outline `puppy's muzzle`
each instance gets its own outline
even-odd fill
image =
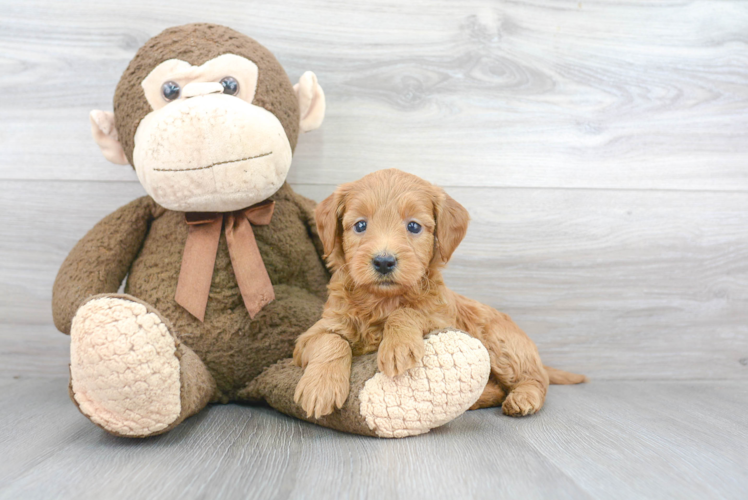
[[[376,256],[372,260],[372,264],[374,268],[378,273],[382,275],[386,275],[390,273],[395,270],[397,263],[397,259],[393,255],[387,254],[381,254]]]

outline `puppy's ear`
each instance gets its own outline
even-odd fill
[[[442,263],[448,262],[451,256],[466,234],[469,221],[469,215],[466,209],[440,188],[437,188],[437,195],[435,203],[435,212],[436,228],[435,232],[436,240],[436,247],[434,259],[440,259]]]
[[[319,235],[323,245],[324,255],[328,266],[333,272],[344,264],[344,258],[341,239],[341,225],[340,220],[344,210],[344,194],[340,187],[334,193],[318,204],[315,210],[315,219]]]

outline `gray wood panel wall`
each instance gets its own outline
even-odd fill
[[[107,164],[90,138],[89,110],[110,109],[115,83],[138,47],[166,27],[189,22],[209,21],[228,25],[259,40],[275,53],[294,82],[308,68],[316,72],[329,100],[324,127],[301,138],[289,179],[299,192],[321,201],[336,185],[381,168],[399,167],[443,186],[472,213],[473,225],[446,273],[449,286],[509,313],[535,339],[547,364],[583,372],[597,379],[748,379],[748,3],[737,1],[538,1],[442,0],[342,2],[333,0],[260,2],[136,1],[0,1],[0,376],[55,376],[67,373],[67,339],[51,325],[50,290],[58,267],[74,243],[101,217],[143,193],[131,168]]]

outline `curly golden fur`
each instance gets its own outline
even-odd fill
[[[441,270],[466,234],[469,218],[466,209],[439,188],[413,175],[394,169],[369,174],[358,181],[342,185],[316,208],[315,217],[329,267],[334,274],[328,287],[329,294],[322,317],[315,325],[297,339],[293,361],[305,370],[296,390],[295,399],[310,416],[321,417],[340,407],[348,396],[351,356],[377,351],[379,369],[392,378],[415,366],[424,355],[423,337],[432,330],[453,326],[481,340],[490,354],[491,376],[485,391],[472,409],[502,405],[504,414],[522,416],[534,413],[542,407],[549,383],[567,384],[587,381],[584,376],[544,367],[534,343],[507,315],[449,290],[444,283]],[[394,256],[394,265],[385,274],[376,270],[373,259],[383,255]]]

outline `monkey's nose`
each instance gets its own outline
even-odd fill
[[[376,271],[380,274],[385,275],[391,273],[395,268],[397,263],[397,259],[393,256],[389,254],[381,254],[376,256],[372,259],[372,263]]]
[[[224,88],[222,84],[218,82],[192,82],[185,86],[182,91],[182,95],[184,98],[188,98],[205,95],[216,93],[223,93]]]

